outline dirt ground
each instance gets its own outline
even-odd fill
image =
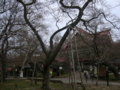
[[[84,85],[86,86],[86,90],[120,90],[120,86],[109,86],[101,85],[97,86],[93,85]],[[57,87],[52,87],[51,90],[73,90],[70,85],[62,85],[62,87],[57,88],[59,87],[55,88]],[[82,90],[82,88],[81,87],[77,87],[79,88],[75,90]],[[33,90],[43,90],[39,88],[40,89],[37,88],[36,89],[32,89]],[[30,89],[28,89],[28,90],[32,90]]]
[[[96,86],[94,85],[84,85],[86,86],[86,90],[120,90],[120,84],[119,86],[115,86],[109,85],[111,86],[101,85]]]
[[[86,89],[87,90],[120,90],[120,85],[118,86],[117,84],[116,86],[110,85],[109,86],[105,85],[97,85],[99,86],[93,85],[85,85]],[[58,84],[60,85],[56,87],[52,87],[52,90],[73,90],[72,87],[72,85],[68,84]],[[75,90],[82,90],[82,89],[81,85],[77,85],[78,87],[79,88]]]

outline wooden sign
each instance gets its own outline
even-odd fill
[[[99,67],[99,71],[98,75],[101,76],[106,76],[106,67]]]

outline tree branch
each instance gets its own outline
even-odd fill
[[[26,6],[31,5],[37,1],[35,0],[31,0],[33,1],[27,4],[25,4]]]
[[[64,5],[63,0],[60,0],[60,4],[65,8],[70,9],[78,9],[79,11],[78,17],[77,18],[74,22],[69,25],[70,26],[65,33],[60,41],[60,42],[52,54],[50,58],[50,61],[46,64],[49,65],[51,64],[58,53],[58,52],[62,46],[64,42],[69,34],[69,33],[72,29],[73,28],[77,25],[80,21],[82,16],[83,16],[83,12],[87,6],[92,0],[88,0],[83,7],[83,8],[78,7],[80,6],[68,6]],[[70,28],[71,26],[72,28]]]
[[[78,6],[68,6],[64,5],[63,0],[60,0],[60,4],[65,8],[74,9],[78,9],[80,12],[81,8]]]
[[[84,11],[86,7],[87,7],[89,3],[93,1],[94,0],[88,0],[84,5],[81,10]]]
[[[23,5],[24,9],[24,18],[26,22],[32,30],[38,39],[40,43],[44,53],[45,53],[46,56],[48,56],[48,54],[46,50],[45,46],[40,36],[36,30],[30,22],[27,17],[27,10],[26,6],[22,0],[16,0]],[[35,2],[30,3],[33,4]],[[37,0],[33,0],[35,1]]]
[[[53,46],[53,39],[55,35],[61,31],[62,31],[68,27],[66,26],[62,28],[53,33],[53,34],[50,38],[50,47],[52,50]]]
[[[37,0],[32,0],[32,2],[26,4],[21,0],[17,0],[17,1],[26,6],[34,4],[36,1]]]
[[[119,30],[120,29],[116,27],[112,22],[107,19],[105,14],[103,13],[99,13],[99,15],[88,20],[85,20],[81,19],[81,20],[86,28],[87,29],[88,29],[86,23],[88,23],[93,20],[97,18],[101,15],[103,15],[106,21],[107,21],[112,25]]]

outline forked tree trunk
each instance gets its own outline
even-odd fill
[[[50,77],[49,70],[49,66],[44,66],[43,76],[42,89],[47,90],[51,90],[49,86]]]

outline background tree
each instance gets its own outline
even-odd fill
[[[22,20],[21,18],[17,18],[19,17],[18,14],[17,10],[19,10],[18,5],[16,2],[10,0],[6,1],[7,0],[2,0],[1,4],[0,5],[1,10],[0,13],[0,24],[1,22],[0,27],[1,27],[0,30],[0,56],[1,72],[1,82],[4,82],[5,81],[6,73],[6,58],[8,51],[10,51],[12,49],[18,48],[18,46],[14,45],[13,41],[12,39],[16,36],[19,31],[21,27],[20,27]],[[24,25],[24,23],[21,24]]]

